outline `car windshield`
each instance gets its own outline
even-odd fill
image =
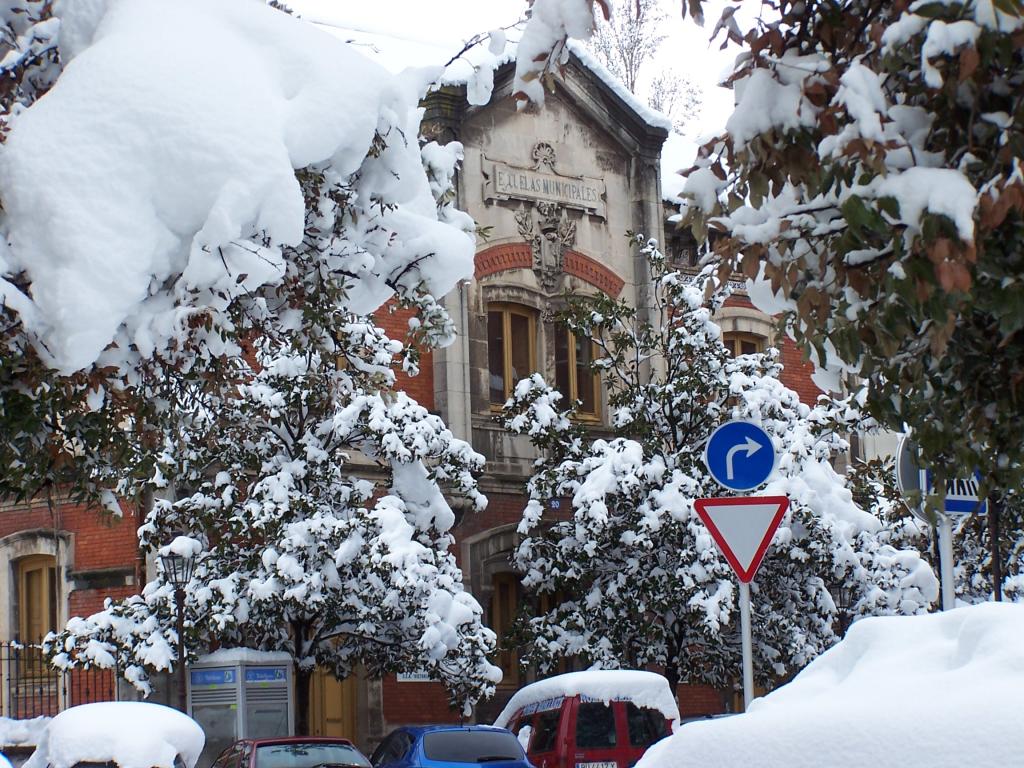
[[[311,742],[294,742],[259,746],[256,750],[256,768],[312,768],[323,765],[357,766],[361,768],[369,768],[370,762],[356,749],[350,745],[333,743]]]
[[[516,737],[508,731],[486,731],[452,730],[427,733],[424,737],[423,742],[425,756],[431,760],[451,762],[478,763],[509,761],[518,761],[523,759],[523,751]]]

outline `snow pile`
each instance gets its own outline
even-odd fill
[[[291,654],[281,651],[263,651],[250,648],[239,647],[237,648],[222,648],[198,658],[199,662],[205,664],[218,664],[229,665],[238,663],[257,664],[285,664],[290,666],[293,662],[293,658]]]
[[[222,312],[231,300],[281,280],[285,270],[282,248],[300,244],[306,227],[306,205],[295,170],[313,167],[333,183],[351,183],[352,216],[332,245],[338,268],[354,275],[347,310],[371,313],[392,295],[397,274],[422,278],[427,290],[438,297],[472,273],[473,242],[461,228],[439,221],[416,142],[420,117],[417,101],[438,71],[395,77],[337,39],[283,13],[247,0],[161,2],[157,0],[112,0],[108,3],[66,3],[63,9],[61,46],[66,68],[50,93],[15,118],[0,157],[3,216],[0,227],[11,247],[0,250],[0,299],[17,310],[46,362],[66,373],[94,364],[124,366],[137,354],[145,358],[175,346],[197,314]],[[27,295],[6,279],[22,274],[31,282]]]
[[[637,768],[726,768],[756,765],[765,768],[862,768],[867,765],[959,768],[970,765],[1018,765],[1024,750],[1024,732],[1018,722],[1024,695],[1024,651],[1019,640],[1024,632],[1024,605],[987,603],[938,614],[909,617],[877,617],[856,623],[844,641],[818,658],[786,686],[754,702],[746,715],[688,724],[671,737],[648,750]]]
[[[23,720],[0,717],[0,747],[27,746],[34,746],[38,744],[47,726],[52,718],[48,717],[39,717]]]
[[[187,768],[194,768],[205,742],[205,736],[199,725],[181,712],[161,705],[137,702],[106,702],[74,706],[54,717],[37,749],[25,764],[25,768],[69,768],[77,763],[114,763],[120,768],[174,768],[175,757],[180,755]]]
[[[667,680],[661,675],[651,672],[632,670],[590,670],[563,674],[530,684],[516,692],[494,722],[495,726],[506,727],[518,711],[527,705],[558,697],[584,696],[600,701],[627,700],[639,706],[653,709],[662,713],[666,719],[676,720],[680,717],[677,704]]]

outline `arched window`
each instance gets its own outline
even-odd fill
[[[595,356],[595,345],[587,339],[579,338],[559,324],[555,329],[555,378],[556,388],[571,402],[579,400],[580,404],[577,414],[597,418],[600,412],[600,380],[598,375],[589,368]]]
[[[730,352],[735,357],[740,355],[764,352],[766,339],[762,336],[751,333],[739,331],[730,331],[723,334],[723,341]]]
[[[536,313],[529,308],[513,304],[493,304],[488,307],[488,326],[489,402],[494,406],[502,406],[509,397],[518,381],[536,371]]]

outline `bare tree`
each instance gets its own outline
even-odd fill
[[[699,117],[703,107],[703,93],[699,85],[685,75],[672,70],[665,69],[660,71],[651,82],[647,98],[651,107],[670,117],[677,132],[683,133],[689,125]]]
[[[677,131],[681,131],[688,122],[699,114],[702,104],[702,95],[699,86],[685,76],[670,70],[662,69],[652,79],[642,77],[666,37],[663,31],[667,17],[657,0],[615,0],[611,3],[611,17],[608,22],[599,25],[589,43],[590,48],[606,67],[633,93],[647,100],[650,105],[671,118]]]

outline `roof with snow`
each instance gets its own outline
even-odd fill
[[[650,748],[636,768],[812,768],[861,768],[868,766],[955,768],[980,764],[998,766],[1019,765],[1024,751],[1024,732],[1019,723],[1024,694],[1024,604],[986,603],[935,614],[866,618],[854,624],[843,641],[812,662],[792,682],[753,702],[747,714],[683,725],[672,737]]]
[[[651,672],[635,670],[589,670],[559,675],[527,685],[515,693],[494,722],[495,726],[506,727],[517,712],[528,705],[555,698],[582,695],[607,703],[613,700],[628,700],[641,707],[647,707],[659,711],[668,719],[679,720],[678,707],[667,680],[661,675]]]

